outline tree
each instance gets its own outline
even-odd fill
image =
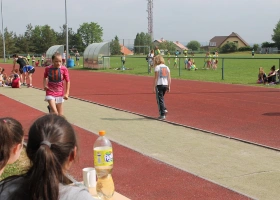
[[[165,52],[166,50],[173,54],[174,53],[176,49],[176,45],[171,41],[166,40],[166,41],[163,42],[159,44],[159,49],[163,49]]]
[[[43,53],[47,51],[49,47],[50,47],[56,44],[56,32],[52,29],[51,28],[49,25],[44,25],[46,26],[41,27],[41,32],[42,42],[43,42],[41,46],[41,49],[36,49],[36,52],[39,53]]]
[[[153,48],[152,47],[152,41],[151,36],[147,33],[142,32],[139,34],[138,32],[134,41],[134,53],[138,54],[140,53],[147,54],[149,53],[149,49]]]
[[[118,36],[115,36],[115,39],[111,41],[113,42],[110,43],[110,50],[112,55],[120,55],[121,53],[121,47],[120,45]]]
[[[224,53],[228,53],[237,51],[237,47],[236,43],[232,42],[229,42],[227,43],[221,47],[221,52]]]
[[[254,44],[253,47],[254,50],[258,50],[259,48],[259,44]]]
[[[275,47],[276,46],[275,43],[265,42],[263,42],[261,46],[263,48]]]
[[[197,41],[193,41],[195,40],[191,41],[187,44],[186,48],[187,47],[189,49],[193,50],[191,51],[196,51],[200,49],[201,44]]]
[[[80,27],[77,32],[81,36],[83,44],[86,46],[87,46],[92,43],[95,43],[102,42],[103,30],[101,26],[96,23],[92,22],[90,23],[83,23]]]
[[[274,34],[272,35],[272,39],[275,43],[275,44],[279,49],[280,47],[280,20],[279,20],[275,27],[275,29],[273,29]]]

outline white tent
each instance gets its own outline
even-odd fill
[[[101,43],[93,43],[88,46],[85,50],[83,54],[84,58],[84,65],[83,63],[84,68],[90,68],[97,69],[104,68],[106,63],[110,62],[109,61],[109,58],[103,58],[103,56],[110,56],[110,43],[108,42],[103,42]],[[108,64],[107,66],[109,66]]]
[[[58,52],[62,55],[64,52],[64,45],[56,45],[52,46],[47,50],[46,55],[46,59],[45,59],[47,63],[48,64],[46,65],[51,64],[51,60],[53,59],[51,59],[54,53]]]

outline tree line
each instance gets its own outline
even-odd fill
[[[66,27],[65,25],[61,27],[59,32],[57,32],[52,28],[48,25],[41,26],[37,25],[33,27],[31,24],[28,24],[24,33],[22,34],[17,34],[13,31],[9,31],[8,28],[4,28],[5,48],[6,55],[10,55],[15,53],[24,54],[42,54],[46,52],[48,48],[54,45],[66,45]],[[83,52],[86,47],[90,44],[96,42],[102,42],[103,30],[101,26],[93,22],[88,23],[83,23],[75,33],[72,28],[68,28],[68,44],[70,49],[76,49],[79,51]],[[0,54],[3,55],[3,32],[0,35]]]

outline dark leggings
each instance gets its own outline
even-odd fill
[[[165,85],[157,85],[156,90],[156,98],[158,106],[160,116],[164,116],[165,114],[166,106],[165,108],[164,96],[167,90],[167,87],[169,86]]]

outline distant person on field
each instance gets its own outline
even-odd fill
[[[122,53],[121,59],[122,67],[124,67],[125,66],[126,58],[124,53]]]
[[[32,82],[32,76],[34,73],[35,72],[35,68],[32,66],[28,65],[24,67],[23,70],[24,79],[25,83],[28,76],[29,81],[29,84],[27,84],[27,87],[33,87]]]
[[[36,59],[34,55],[32,57],[32,66],[35,66],[35,63]]]
[[[78,51],[77,50],[75,54],[76,60],[76,66],[79,66],[80,55]]]
[[[20,64],[19,65],[19,69],[18,70],[20,73],[20,79],[22,83],[22,76],[23,70],[22,72],[23,67],[27,65],[28,63],[29,65],[27,58],[22,56],[17,55],[19,54],[14,54],[13,57],[14,61],[13,62],[13,68],[12,72],[14,72],[16,63]],[[23,85],[27,84],[24,81]]]
[[[174,59],[174,68],[178,68],[178,61],[179,59],[177,55],[176,55]]]
[[[254,59],[254,55],[255,53],[253,48],[252,52],[252,56]]]
[[[163,57],[161,55],[157,55],[154,60],[155,64],[155,74],[154,79],[153,92],[156,93],[156,97],[159,111],[159,115],[158,119],[163,120],[166,118],[166,114],[168,113],[167,109],[165,106],[164,96],[166,92],[170,92],[171,80],[170,69],[165,64]]]
[[[30,54],[28,54],[27,57],[28,62],[29,62],[31,57],[30,58]]]
[[[60,53],[55,53],[52,57],[52,62],[53,64],[45,68],[43,83],[43,87],[46,92],[45,102],[46,101],[49,103],[48,108],[50,113],[52,113],[63,116],[63,108],[62,104],[64,100],[68,100],[69,93],[70,89],[70,79],[68,69],[64,66],[62,64],[62,57]],[[66,90],[64,93],[64,80],[66,84]]]
[[[41,55],[41,67],[45,66],[44,65],[44,59],[45,59],[44,55]]]
[[[19,157],[23,147],[23,140],[24,132],[21,123],[16,120],[12,118],[6,117],[2,118],[0,118],[0,154],[0,175],[2,174],[7,164],[11,164],[15,162]]]
[[[158,46],[156,46],[154,52],[155,57],[156,56],[161,54],[159,49]]]
[[[86,187],[71,185],[71,182],[68,177],[69,170],[77,157],[78,145],[76,133],[70,123],[63,117],[51,114],[38,118],[31,126],[29,130],[26,151],[27,157],[31,164],[31,166],[28,171],[21,175],[6,178],[0,182],[0,199],[3,200],[93,200],[93,198]]]
[[[167,51],[168,63],[170,66],[170,53],[171,52]]]
[[[205,69],[210,69],[211,67],[212,61],[212,57],[209,51],[207,54],[207,68]]]
[[[62,65],[65,66],[66,64],[66,49],[62,55]]]
[[[149,71],[150,74],[152,69],[152,68],[154,64],[154,50],[152,49],[149,54],[148,57]]]
[[[264,71],[263,67],[260,67],[259,70],[257,83],[261,84],[259,83],[265,83],[266,77],[267,77],[265,72]]]
[[[20,88],[21,85],[20,76],[18,73],[18,69],[15,69],[13,75],[12,76],[11,83],[11,87],[14,88]]]

